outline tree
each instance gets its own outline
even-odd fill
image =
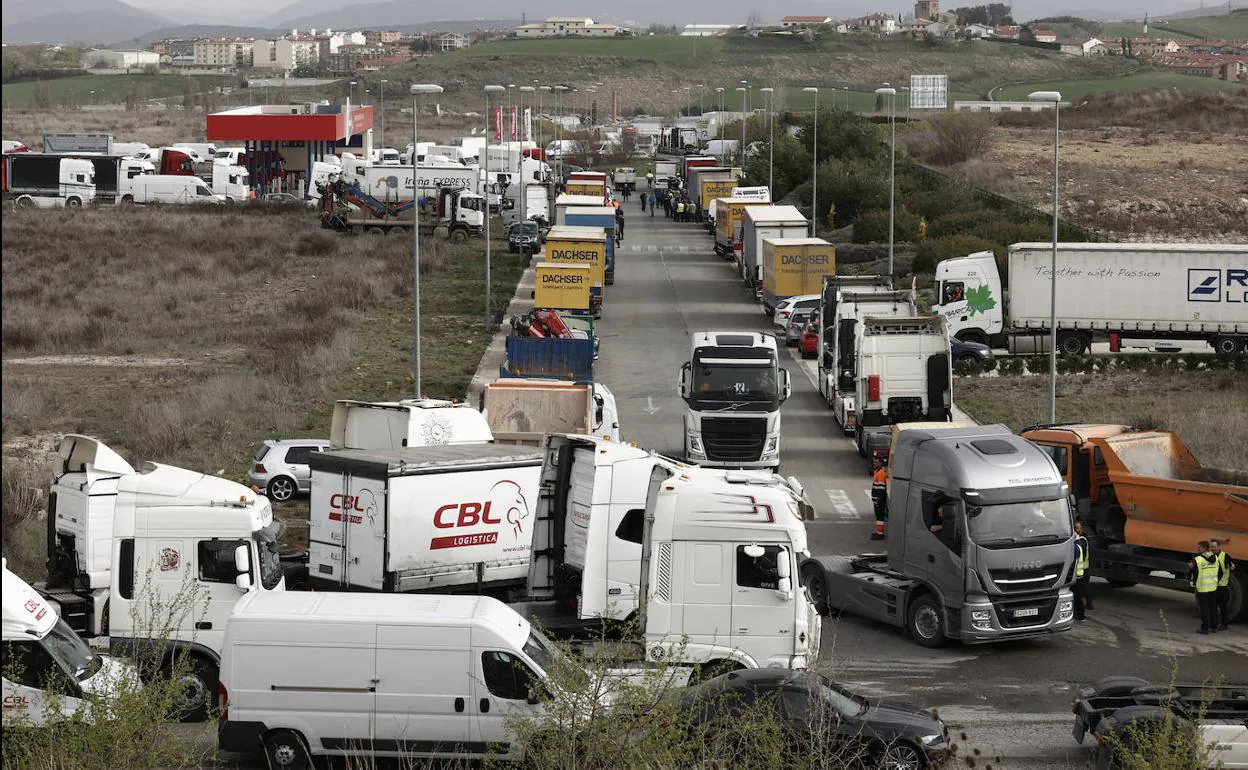
[[[958,16],[959,23],[964,25],[974,23],[992,26],[1012,25],[1014,23],[1009,6],[1002,3],[989,3],[991,4],[957,8],[952,11]]]

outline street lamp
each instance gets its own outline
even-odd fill
[[[420,321],[420,291],[419,280],[420,250],[419,195],[416,183],[417,164],[416,160],[418,137],[418,120],[420,96],[424,94],[437,94],[443,92],[443,87],[435,84],[414,84],[409,88],[413,99],[413,149],[412,153],[413,171],[413,195],[415,208],[413,226],[413,304],[414,308],[413,347],[414,353],[413,368],[415,398],[421,398]]]
[[[379,97],[380,105],[378,116],[380,117],[379,123],[379,141],[382,147],[385,147],[384,134],[385,109],[384,90],[384,85],[389,81],[386,79],[380,79]]]
[[[889,216],[889,246],[888,275],[891,279],[893,275],[894,259],[894,229],[895,207],[895,105],[896,89],[891,87],[883,87],[875,89],[876,94],[890,96],[890,193]]]
[[[699,84],[696,86],[699,90],[699,114],[700,116],[704,114],[704,98],[705,90],[706,86],[703,84]]]
[[[742,109],[740,159],[743,170],[745,165],[746,133],[746,115],[745,108],[746,88],[742,87],[738,87],[734,90],[741,92],[742,98]]]
[[[358,83],[355,81],[349,81],[349,91],[348,95],[349,101],[354,101],[354,88]],[[267,83],[266,88],[267,90]],[[267,96],[266,99],[267,102]]]
[[[721,113],[720,120],[723,120],[722,114],[724,111],[724,99],[723,95],[725,90],[723,87],[716,87],[715,90],[717,92],[719,100],[719,112]]]
[[[848,113],[850,108],[849,91],[850,90],[848,86],[841,87],[844,92],[845,102],[845,108]]]
[[[520,150],[518,154],[518,177],[520,182],[519,197],[520,201],[519,218],[521,222],[527,219],[526,213],[527,203],[527,185],[524,178],[523,165],[523,144],[526,138],[523,127],[527,126],[523,110],[523,93],[536,93],[536,87],[525,85],[518,88],[521,93],[519,115],[522,128],[519,134]],[[533,104],[530,103],[530,110]]]
[[[542,92],[552,92],[552,87],[550,86],[542,85],[538,87],[538,112],[539,116],[538,129],[539,132],[538,137],[538,144],[545,148],[541,141],[543,137],[540,132],[541,127],[540,116],[542,113]]]
[[[769,182],[768,186],[769,190],[773,189],[774,149],[774,89],[771,87],[760,88],[760,92],[767,95],[768,111],[767,118],[769,134]]]
[[[486,120],[485,143],[483,150],[485,174],[484,186],[486,203],[485,210],[485,329],[490,330],[492,322],[491,301],[492,297],[491,286],[491,237],[490,233],[491,215],[489,204],[490,189],[489,166],[489,133],[490,111],[490,94],[506,91],[501,85],[486,85],[484,89],[485,95],[485,110]]]
[[[1059,91],[1039,91],[1029,94],[1029,100],[1035,102],[1052,103],[1054,112],[1054,138],[1052,208],[1051,280],[1050,335],[1050,370],[1049,413],[1050,423],[1056,423],[1057,326],[1056,321],[1056,273],[1059,214],[1059,169],[1060,125],[1060,109],[1062,97]]]
[[[812,139],[812,203],[811,238],[817,237],[817,158],[818,154],[817,149],[818,100],[819,91],[818,87],[804,87],[802,91],[814,94],[814,121]]]

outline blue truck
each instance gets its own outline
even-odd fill
[[[568,207],[563,224],[570,226],[578,226],[599,227],[604,229],[607,235],[606,244],[606,261],[604,275],[604,284],[613,286],[615,270],[615,249],[616,209],[612,206],[596,206],[594,207]]]
[[[593,382],[594,343],[592,339],[572,339],[529,337],[512,335],[506,338],[506,360],[499,373],[502,378],[512,377],[569,380],[579,382]]]

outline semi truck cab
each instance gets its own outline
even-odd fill
[[[778,348],[775,338],[758,332],[694,332],[689,360],[682,365],[678,391],[686,403],[684,441],[685,456],[690,463],[714,467],[753,468],[778,468],[780,463],[780,408],[791,393],[788,371],[778,366]]]

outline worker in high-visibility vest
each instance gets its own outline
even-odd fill
[[[886,538],[887,505],[887,471],[881,459],[877,457],[872,460],[873,471],[871,496],[873,503],[875,518],[874,530],[871,536],[871,540],[882,540]]]
[[[1218,587],[1216,592],[1217,624],[1214,630],[1227,630],[1230,619],[1229,614],[1230,590],[1229,586],[1232,572],[1236,569],[1236,564],[1226,552],[1221,549],[1222,541],[1215,538],[1210,539],[1210,549],[1218,566]]]
[[[1191,566],[1191,583],[1195,591],[1201,618],[1200,634],[1209,634],[1217,630],[1216,617],[1216,596],[1218,584],[1218,558],[1210,551],[1210,541],[1199,541],[1199,553],[1193,558]]]
[[[1076,535],[1075,544],[1075,580],[1072,586],[1075,620],[1080,621],[1085,620],[1085,610],[1091,607],[1087,590],[1087,584],[1090,577],[1089,572],[1090,563],[1089,542],[1084,533],[1082,521],[1076,521],[1074,526]]]

